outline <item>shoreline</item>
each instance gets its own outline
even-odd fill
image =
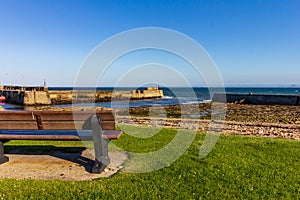
[[[300,140],[300,125],[292,124],[268,123],[254,123],[248,122],[226,121],[217,121],[193,119],[168,118],[144,117],[118,116],[117,115],[116,120],[118,124],[126,124],[140,126],[144,126],[159,127],[180,129],[193,130],[197,131],[206,132],[217,123],[218,132],[225,135],[234,135],[253,136],[275,138],[282,138]]]
[[[226,106],[226,117],[222,128],[222,134],[229,135],[243,135],[276,138],[276,137],[300,140],[300,106],[282,105],[259,105],[243,104],[227,103],[222,106]],[[200,112],[208,114],[199,118],[201,119],[182,118],[182,119],[178,118],[181,110],[179,105],[175,106],[168,106],[163,108],[169,117],[168,118],[164,117],[154,116],[156,111],[163,111],[162,107],[146,108],[148,107],[140,108],[131,108],[129,111],[132,116],[124,115],[124,110],[117,110],[117,122],[131,124],[146,126],[161,126],[171,128],[178,128],[180,127],[200,131],[207,131],[210,123],[211,103],[204,104],[198,104],[190,106],[191,113],[198,108]],[[152,117],[151,119],[144,115],[151,113]]]
[[[284,105],[254,105],[250,104],[222,103],[214,103],[214,107],[221,106],[226,107],[226,121],[248,122],[269,123],[292,124],[300,124],[300,106]],[[149,112],[152,117],[161,117],[162,113],[166,118],[200,118],[200,120],[210,119],[212,110],[211,107],[211,103],[202,103],[200,104],[181,105],[169,106],[155,106],[151,107],[125,108],[120,108],[114,109],[118,115],[122,116],[145,117],[149,116]],[[198,112],[201,116],[192,117]]]

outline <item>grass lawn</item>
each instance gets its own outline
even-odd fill
[[[103,178],[98,180],[78,182],[72,181],[46,181],[5,179],[0,181],[0,199],[95,199],[300,199],[300,141],[239,136],[221,136],[212,152],[200,160],[198,154],[205,135],[199,133],[190,147],[177,161],[162,169],[148,173],[131,174],[122,172],[110,178]],[[136,138],[126,134],[113,143],[129,151],[136,152],[145,152],[159,149],[169,143],[178,132],[174,129],[162,129],[160,133],[146,139]],[[56,148],[64,146],[78,146],[74,143],[62,142],[45,142],[44,145],[52,145]],[[128,127],[140,132],[153,128],[137,127]],[[12,140],[7,146],[21,144]],[[24,144],[29,147],[34,142],[28,141]]]

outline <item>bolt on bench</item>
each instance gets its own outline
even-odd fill
[[[113,110],[101,110],[96,112],[86,111],[24,111],[16,112],[0,111],[0,164],[9,161],[8,157],[4,155],[4,143],[5,143],[11,140],[48,140],[71,141],[79,141],[84,140],[89,141],[93,141],[95,153],[95,163],[92,169],[92,173],[101,173],[110,162],[108,155],[108,144],[110,140],[117,139],[121,136],[122,131],[116,129],[116,125]]]

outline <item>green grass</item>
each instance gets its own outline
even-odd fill
[[[45,181],[5,179],[0,181],[0,198],[7,199],[89,199],[300,199],[300,142],[291,140],[275,139],[235,136],[221,136],[212,152],[202,159],[198,157],[200,147],[205,136],[204,134],[197,134],[195,140],[187,151],[177,160],[165,168],[149,173],[142,173],[132,174],[121,172],[110,178],[102,178],[98,180],[78,182],[74,181]],[[163,147],[173,139],[177,133],[175,129],[162,129],[158,134],[150,138],[142,139],[125,134],[118,140],[113,142],[117,146],[132,152],[145,152],[157,150]],[[74,145],[79,148],[78,144],[52,142],[46,142],[45,145],[51,145],[55,148]],[[126,131],[145,131],[153,129],[147,128],[127,127]],[[14,142],[6,145],[22,145]],[[25,146],[29,146],[33,143],[28,141]]]

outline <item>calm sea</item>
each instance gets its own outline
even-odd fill
[[[192,88],[180,88],[182,87],[166,88],[163,87],[161,88],[164,92],[164,97],[159,99],[136,100],[126,101],[100,102],[94,105],[99,106],[110,108],[123,108],[130,107],[153,106],[161,106],[183,104],[196,104],[210,101],[214,93],[223,92],[225,89],[219,88],[206,88],[202,87]],[[247,94],[251,92],[254,94],[267,94],[296,95],[300,95],[300,87],[226,87],[225,90],[226,93]],[[110,91],[119,90],[133,90],[137,88],[98,88],[96,89],[101,90],[106,90]],[[59,90],[72,89],[74,88],[48,88],[51,90]],[[72,105],[58,105],[55,107],[67,107]],[[88,104],[78,104],[74,106],[88,106]],[[91,89],[89,88],[79,88],[82,89]],[[147,89],[145,88],[138,88],[139,89]]]

